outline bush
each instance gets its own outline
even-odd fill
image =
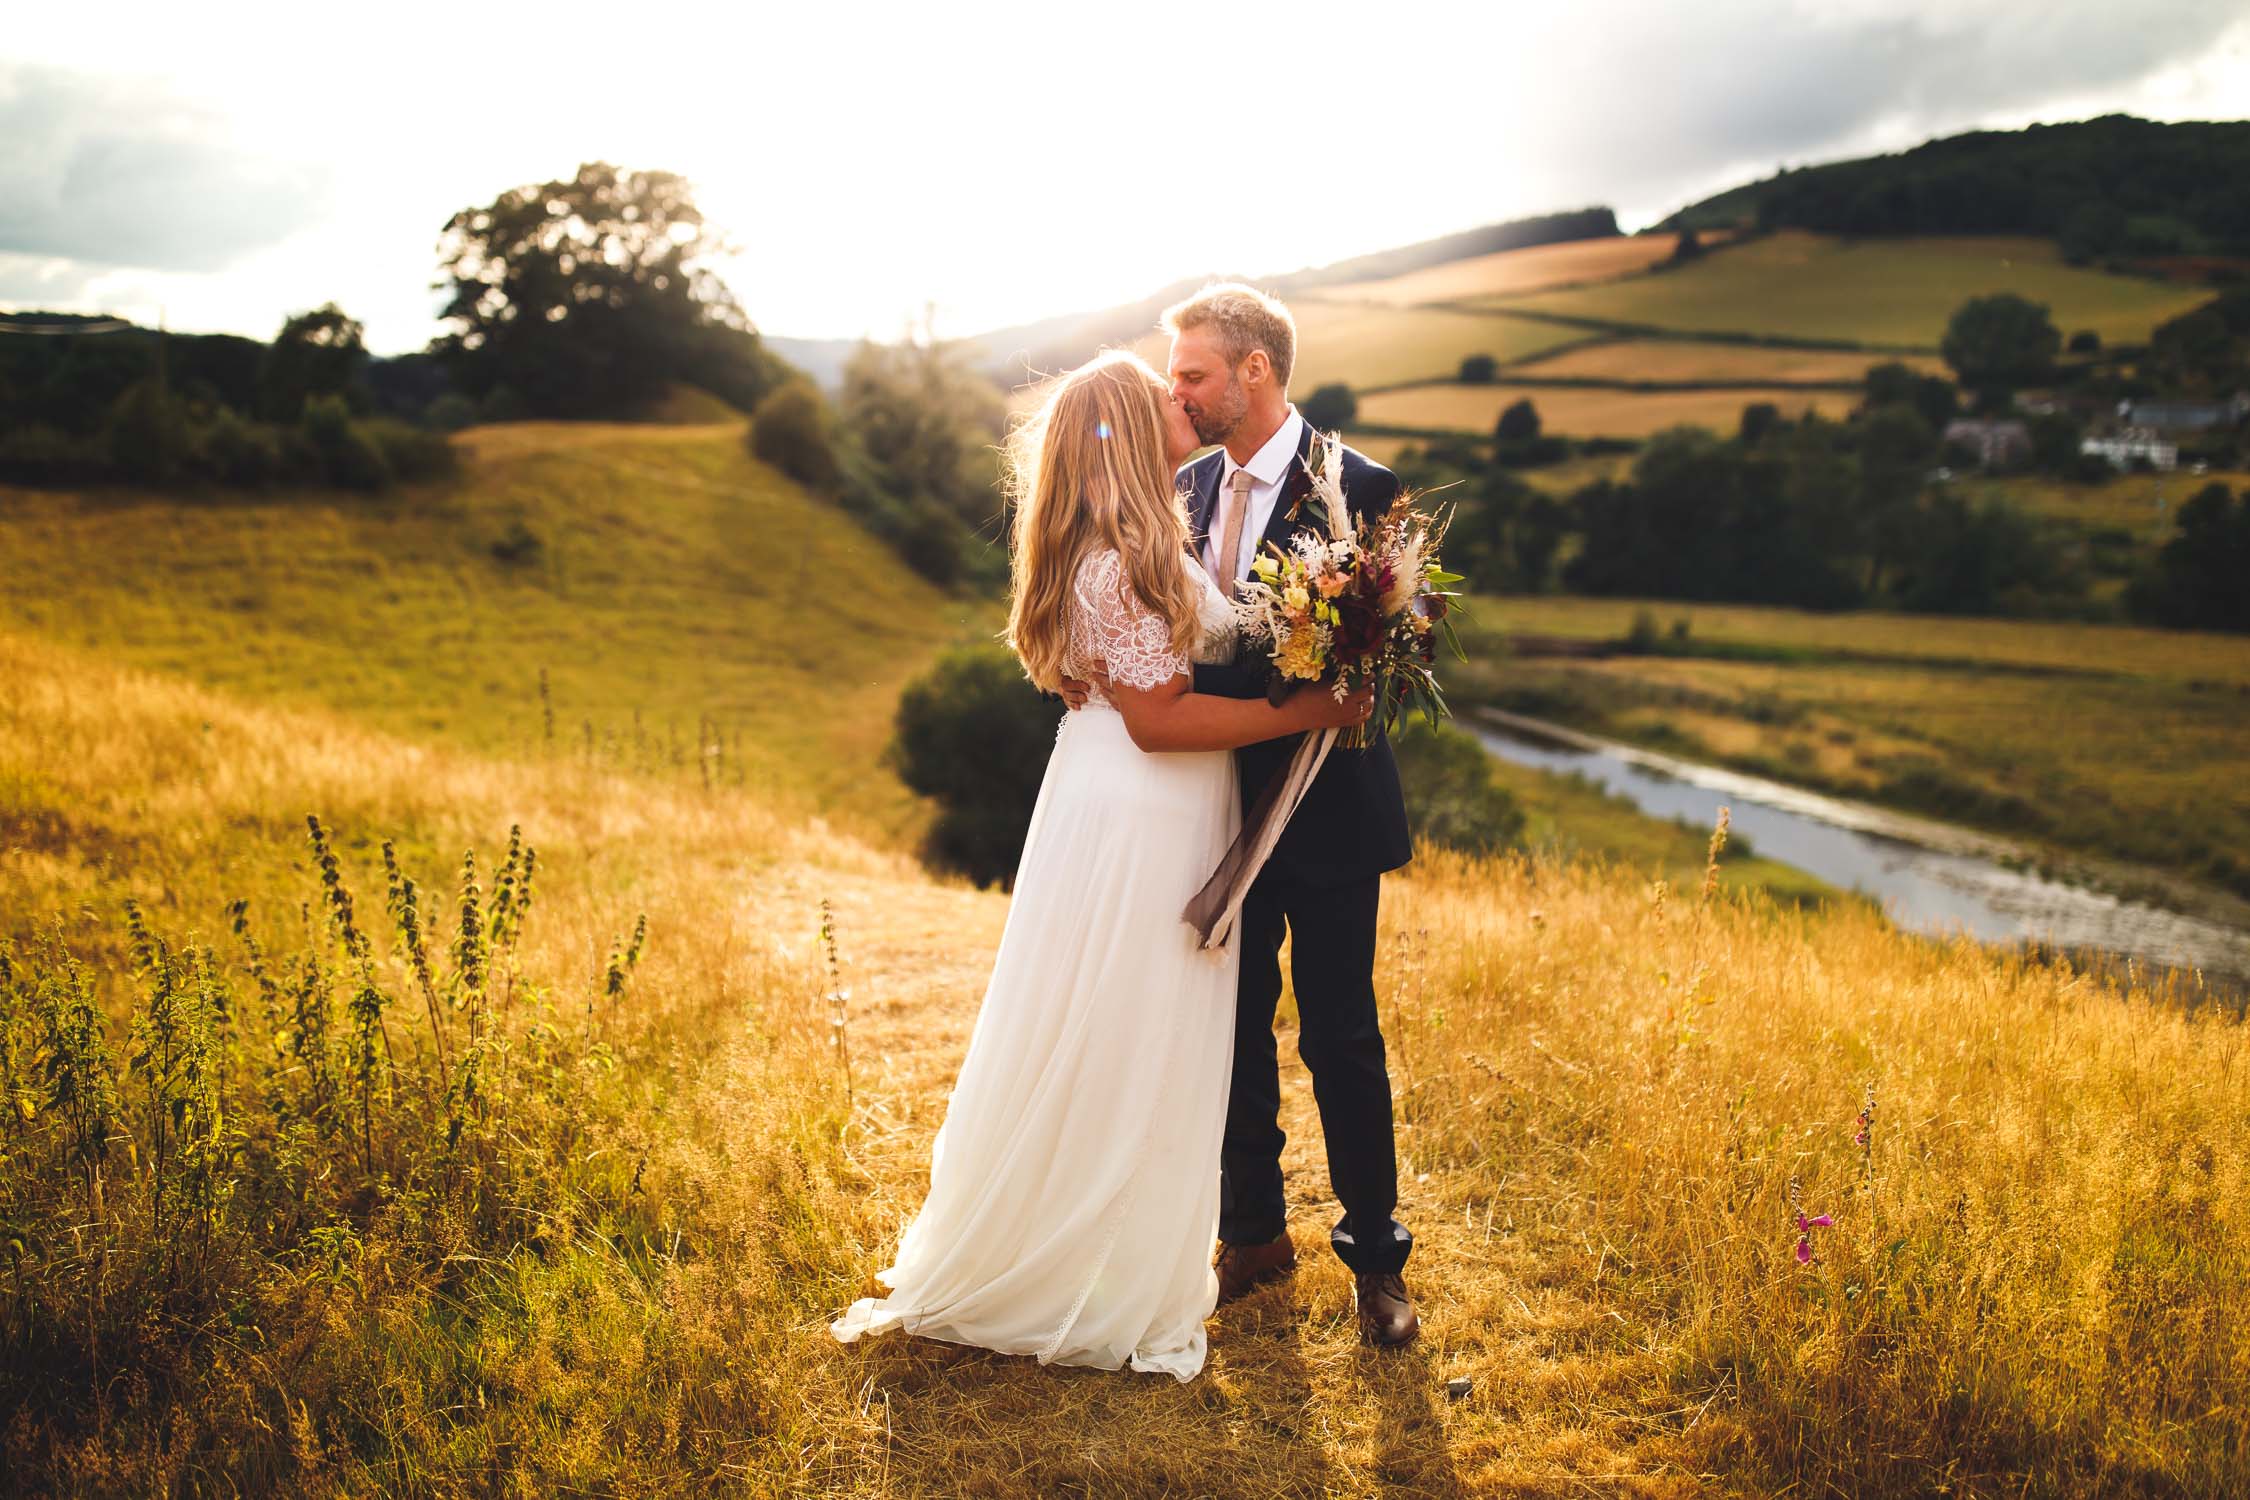
[[[1357,416],[1357,400],[1348,386],[1340,383],[1331,383],[1317,388],[1299,404],[1300,413],[1309,425],[1319,431],[1334,431],[1349,425]]]
[[[927,853],[934,864],[961,872],[981,884],[1011,885],[1053,743],[1060,707],[1029,684],[1012,654],[994,643],[954,648],[905,688],[894,720],[895,736],[886,757],[910,789],[936,800],[940,814],[929,835]]]
[[[2243,578],[2250,575],[2250,490],[2236,503],[2223,483],[2210,483],[2179,508],[2175,518],[2176,529],[2129,591],[2128,604],[2136,618],[2181,628],[2250,631],[2250,592],[2243,588]]]
[[[934,583],[949,587],[960,579],[963,571],[964,536],[962,527],[944,512],[926,508],[914,514],[900,534],[897,543],[900,556],[917,574]]]
[[[503,533],[489,544],[488,550],[495,559],[510,566],[524,566],[537,562],[544,552],[544,542],[520,516],[511,519]]]
[[[206,476],[225,485],[255,489],[271,483],[281,468],[280,446],[271,429],[245,421],[229,409],[221,406],[195,435],[195,467]]]
[[[1496,462],[1506,468],[1537,468],[1561,462],[1570,456],[1570,441],[1558,436],[1541,436],[1513,442],[1504,441],[1496,445]]]
[[[127,480],[155,484],[166,483],[178,477],[188,454],[189,441],[187,425],[179,403],[150,378],[132,384],[112,405],[103,437],[109,460],[116,472]]]
[[[1510,404],[1501,414],[1495,428],[1495,438],[1504,445],[1528,443],[1541,437],[1542,424],[1533,401],[1527,397]]]
[[[362,426],[353,422],[345,399],[337,395],[323,395],[306,398],[300,428],[318,453],[327,481],[339,487],[370,492],[385,488],[394,475],[384,451]]]
[[[1458,379],[1463,384],[1490,384],[1497,374],[1497,362],[1495,356],[1488,354],[1474,354],[1464,358],[1459,366]]]
[[[802,484],[823,491],[833,488],[839,476],[825,403],[809,381],[791,381],[763,398],[752,417],[747,439],[751,454]]]
[[[2102,342],[2098,332],[2091,330],[2080,330],[2071,336],[2068,343],[2068,351],[2074,354],[2091,354],[2101,352]]]
[[[478,405],[479,419],[486,423],[500,423],[526,420],[531,414],[529,406],[513,388],[501,383],[488,391]]]
[[[88,482],[104,476],[109,466],[99,446],[44,423],[29,423],[0,432],[0,480],[27,485],[61,485]]]
[[[458,461],[454,448],[443,433],[416,427],[392,418],[373,418],[359,425],[368,441],[376,448],[389,472],[398,479],[411,482],[449,477],[457,471]]]
[[[1514,796],[1494,781],[1491,758],[1474,736],[1445,723],[1432,727],[1417,717],[1403,722],[1393,739],[1411,824],[1419,838],[1471,853],[1488,853],[1514,846],[1522,839],[1525,817]]]
[[[457,392],[449,392],[435,399],[424,412],[424,420],[429,427],[444,432],[456,432],[475,424],[477,417],[476,405],[468,398]]]

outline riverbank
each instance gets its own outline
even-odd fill
[[[1964,933],[1980,941],[2101,954],[2204,976],[2226,999],[2250,989],[2250,902],[2230,910],[2215,896],[2197,913],[2124,898],[2032,870],[2026,851],[2007,840],[1596,737],[1546,722],[1489,708],[1477,711],[1469,725],[1497,760],[1536,771],[1581,778],[1652,816],[1686,822],[1715,819],[1721,806],[1766,858],[1794,866],[1828,885],[1865,896],[1906,930],[1936,937]]]
[[[2250,799],[2239,774],[2250,731],[2250,638],[2100,625],[1885,615],[1827,615],[1749,607],[1552,597],[1474,600],[1462,633],[1471,658],[1448,678],[1458,708],[1495,707],[1666,754],[1985,833],[2016,845],[2034,868],[2130,898],[2190,911],[2250,899]]]

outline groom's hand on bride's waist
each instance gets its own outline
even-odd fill
[[[1060,677],[1059,692],[1071,710],[1081,709],[1088,700],[1090,686],[1099,685],[1106,694],[1109,686],[1108,679],[1098,662],[1089,669],[1093,684],[1067,676]]]

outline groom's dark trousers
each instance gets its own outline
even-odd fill
[[[1288,1214],[1279,1159],[1286,1139],[1278,1121],[1280,1093],[1274,1019],[1281,988],[1280,949],[1289,936],[1301,1056],[1310,1073],[1327,1150],[1331,1186],[1344,1213],[1330,1234],[1336,1253],[1355,1272],[1399,1271],[1411,1251],[1411,1234],[1396,1220],[1397,1176],[1390,1089],[1373,981],[1381,874],[1406,863],[1412,851],[1396,765],[1386,739],[1360,750],[1333,749],[1247,897],[1234,940],[1241,947],[1235,1049],[1222,1161],[1220,1238],[1231,1244],[1264,1244],[1286,1232]],[[1395,475],[1346,449],[1342,480],[1348,504],[1363,521],[1381,517],[1399,492]],[[1299,742],[1295,736],[1246,747],[1237,758],[1245,814],[1267,781],[1287,764]],[[1303,460],[1311,439],[1309,427],[1262,538],[1282,545],[1313,517],[1291,514],[1310,487]],[[1189,488],[1195,546],[1200,550],[1216,505],[1223,460],[1217,452],[1181,471]],[[1195,668],[1195,691],[1241,697],[1263,696],[1267,674],[1250,663]]]

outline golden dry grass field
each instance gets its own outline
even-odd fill
[[[2109,343],[2144,343],[2153,327],[2208,299],[2207,288],[2112,275],[2066,266],[2051,242],[2005,238],[1892,238],[1849,241],[1786,230],[1722,249],[1694,264],[1659,276],[1626,279],[1590,288],[1486,299],[1491,305],[1687,331],[1730,331],[1908,346],[1934,350],[1952,313],[1971,296],[2007,291],[2046,305],[2065,336],[2089,328]]]
[[[1490,435],[1502,410],[1520,400],[1531,399],[1540,416],[1543,432],[1579,437],[1642,438],[1676,425],[1695,424],[1731,434],[1747,404],[1770,402],[1792,417],[1810,410],[1835,419],[1847,414],[1858,401],[1856,392],[1782,387],[1650,392],[1574,386],[1436,384],[1377,392],[1358,401],[1359,423]]]
[[[612,760],[693,764],[699,721],[715,723],[726,771],[866,827],[899,830],[918,815],[900,785],[876,765],[898,689],[945,644],[998,629],[996,609],[951,598],[922,582],[838,512],[808,507],[795,487],[744,454],[739,421],[703,427],[529,423],[471,430],[459,438],[463,478],[378,499],[288,494],[189,501],[125,492],[85,495],[0,489],[0,621],[278,704],[342,706],[382,728],[487,747],[529,748],[548,734],[539,676],[546,672],[555,741]],[[511,561],[494,552],[528,539],[529,551]]]
[[[1288,302],[1298,330],[1297,360],[1289,385],[1299,398],[1330,382],[1360,388],[1451,377],[1468,355],[1487,354],[1504,364],[1584,339],[1583,331],[1530,321],[1440,308],[1401,308],[1330,300],[1326,293],[1297,295]],[[1152,332],[1130,345],[1160,371],[1166,367],[1169,337]]]
[[[1576,378],[1627,381],[1680,382],[1860,382],[1871,365],[1897,360],[1924,374],[1947,374],[1943,361],[1927,355],[1879,356],[1841,352],[1707,343],[1667,339],[1638,339],[1582,345],[1524,363],[1510,372],[1521,378]]]
[[[1373,302],[1396,306],[1420,306],[1476,298],[1522,294],[1615,279],[1647,270],[1665,261],[1674,252],[1677,236],[1655,235],[1601,238],[1533,246],[1453,261],[1392,277],[1321,288],[1321,296],[1328,300]]]
[[[2250,1372],[2239,1024],[2044,968],[1902,938],[1864,911],[1807,917],[1736,898],[1654,893],[1623,870],[1426,856],[1389,890],[1381,971],[1426,1337],[1406,1355],[1375,1356],[1352,1344],[1348,1282],[1324,1259],[1215,1320],[1213,1366],[1193,1385],[1061,1369],[904,1339],[839,1349],[821,1325],[883,1260],[913,1203],[1006,902],[929,879],[898,857],[766,812],[750,794],[415,744],[313,709],[283,712],[12,638],[0,757],[44,766],[68,818],[38,855],[0,860],[9,911],[142,897],[160,931],[208,925],[223,894],[281,885],[296,808],[325,809],[359,888],[375,880],[367,840],[393,832],[442,852],[521,819],[549,871],[524,969],[550,984],[551,1057],[590,1076],[579,1151],[552,1168],[571,1188],[435,1263],[394,1217],[331,1223],[320,1254],[260,1266],[251,1324],[195,1340],[160,1409],[120,1396],[101,1426],[52,1396],[8,1428],[9,1466],[66,1494],[227,1487],[324,1493],[1264,1494],[1847,1493],[2214,1492],[2243,1474],[2244,1417],[2228,1396]],[[1326,1213],[1316,1127],[1291,1053],[1289,1185],[1308,1253]],[[649,955],[624,999],[588,1021],[604,942],[632,909],[649,912]],[[845,960],[850,1078],[825,1036],[830,1004],[814,931],[820,899],[832,902]],[[1792,1201],[1834,1218],[1801,1268]],[[1854,1146],[1854,1115],[1871,1083],[1879,1105],[1870,1150]],[[120,1170],[110,1211],[135,1202]]]
[[[80,1496],[125,1493],[840,1495],[2215,1495],[2250,1482],[2250,1169],[2244,1024],[2173,992],[2122,992],[2066,967],[1905,937],[1856,904],[1811,912],[1601,863],[1424,854],[1386,886],[1379,974],[1425,1337],[1395,1356],[1355,1345],[1347,1279],[1316,1249],[1329,1214],[1316,1119],[1283,1006],[1288,1183],[1305,1270],[1214,1319],[1212,1366],[1194,1384],[1067,1370],[902,1338],[839,1348],[823,1326],[884,1263],[913,1205],[1008,903],[924,873],[868,818],[816,817],[836,773],[782,764],[846,754],[815,722],[766,744],[773,772],[738,785],[526,733],[460,658],[505,630],[436,641],[395,670],[303,686],[284,667],[219,673],[158,655],[152,618],[79,579],[74,596],[135,646],[88,638],[61,612],[0,627],[0,920],[16,950],[0,988],[12,1040],[28,997],[63,982],[43,929],[84,960],[118,1054],[155,1023],[121,918],[128,896],[166,942],[223,941],[210,982],[239,1001],[221,1035],[224,1151],[179,1162],[154,1151],[161,1064],[127,1072],[102,1197],[65,1167],[70,1110],[9,1050],[0,1203],[14,1242],[0,1293],[0,1455],[12,1487]],[[486,981],[446,982],[427,1019],[383,896],[382,839],[425,889],[432,951],[455,944],[449,874],[474,847],[487,877],[511,823],[539,850],[538,905]],[[629,679],[602,638],[626,623],[578,588],[580,557],[551,585],[567,603],[507,602],[602,684]],[[740,671],[687,622],[762,607],[749,587],[667,618],[684,636],[659,655],[685,708]],[[448,1003],[466,996],[490,1076],[460,1143],[446,1144],[444,1099],[421,1091],[468,1037]],[[634,540],[605,529],[620,594],[688,587],[703,564],[692,546]],[[372,944],[360,987],[305,843],[304,813],[320,813]],[[877,565],[777,485],[757,533],[763,550],[831,540],[866,578]],[[636,515],[702,505],[692,433],[635,495]],[[238,896],[298,1011],[269,1017],[222,908]],[[483,598],[477,553],[419,525],[446,607]],[[366,1117],[300,1111],[308,1068],[364,1080]],[[531,433],[480,439],[541,461],[529,491],[577,493],[565,452]],[[334,987],[333,1048],[309,1039],[304,997]],[[590,433],[576,459],[618,483],[617,445]],[[385,1051],[350,1052],[350,1013],[381,1025]],[[644,912],[646,957],[622,968],[615,954]],[[797,638],[816,650],[835,622],[809,610]],[[822,901],[833,911],[839,969],[818,941]],[[823,700],[792,683],[776,693],[814,718]],[[44,558],[93,561],[44,532]],[[872,688],[856,733],[882,737]]]

